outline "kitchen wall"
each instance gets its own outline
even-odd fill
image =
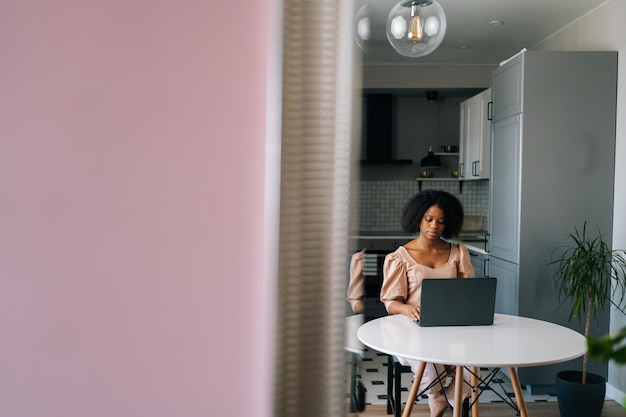
[[[615,168],[613,224],[613,248],[626,249],[626,195],[623,191],[626,187],[626,28],[621,21],[626,14],[626,3],[622,0],[610,0],[592,12],[558,32],[532,48],[534,50],[603,50],[618,51],[617,119],[616,124]],[[620,402],[626,398],[626,367],[622,365],[610,364],[607,394]],[[611,315],[611,330],[626,326],[626,317],[620,311],[613,311]]]
[[[484,89],[489,87],[491,83],[491,72],[498,66],[494,65],[406,65],[368,64],[363,66],[363,88],[412,88],[440,89],[449,88],[475,88]]]
[[[359,232],[378,232],[401,231],[399,218],[402,207],[410,197],[419,191],[418,181],[386,180],[388,181],[362,181],[358,183],[359,195],[358,205],[359,209]],[[422,181],[422,190],[437,189],[449,192],[457,197],[463,205],[465,214],[483,216],[484,225],[488,225],[489,195],[489,180],[478,180],[476,181]],[[460,187],[461,183],[463,188],[461,193]]]
[[[391,115],[391,124],[379,123],[382,111],[378,108],[365,112],[363,119],[363,130],[364,134],[361,159],[365,160],[368,154],[373,153],[367,151],[367,144],[370,140],[379,145],[376,149],[379,152],[381,142],[388,144],[382,149],[391,149],[391,159],[420,161],[427,153],[429,146],[433,147],[434,152],[442,152],[442,145],[459,145],[460,115],[461,102],[479,93],[481,89],[436,90],[440,93],[438,99],[431,102],[426,99],[424,92],[417,92],[411,88],[402,90],[395,90],[389,95],[391,104],[388,110]],[[379,131],[374,135],[367,132],[367,124],[375,124],[386,127],[383,131]],[[364,171],[371,171],[376,165],[365,164],[361,166],[362,179]],[[394,166],[384,165],[383,168],[387,171],[393,170]],[[458,158],[452,161],[456,168],[458,162]]]
[[[420,171],[419,163],[431,146],[438,155],[443,167],[431,172],[437,178],[450,178],[452,171],[458,170],[459,162],[458,153],[443,154],[442,145],[459,145],[460,135],[460,107],[462,102],[482,91],[482,89],[457,88],[453,89],[439,89],[439,96],[436,101],[428,102],[423,91],[418,92],[414,89],[383,90],[393,92],[392,104],[393,112],[392,124],[389,128],[388,137],[383,138],[390,143],[394,160],[409,160],[413,163],[364,163],[360,165],[360,182],[355,182],[354,187],[360,196],[357,202],[359,223],[356,229],[360,232],[379,232],[400,231],[399,218],[400,211],[408,199],[419,190],[420,181],[423,189],[441,189],[449,192],[458,197],[463,204],[466,214],[482,216],[485,227],[488,223],[489,191],[489,182],[484,180],[459,182],[458,180],[416,181]],[[363,119],[369,121],[378,117],[377,112],[365,113]],[[365,149],[368,139],[364,138],[362,160],[367,154]]]

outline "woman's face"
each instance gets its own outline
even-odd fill
[[[420,226],[420,234],[425,237],[432,240],[439,239],[444,231],[445,227],[445,220],[444,213],[442,209],[436,205],[433,205],[426,211],[421,221]]]

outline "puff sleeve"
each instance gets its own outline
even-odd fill
[[[354,311],[356,303],[364,298],[365,291],[364,286],[365,285],[363,272],[364,266],[365,249],[352,255],[350,265],[350,280],[347,292],[347,299],[350,303]]]
[[[383,274],[384,278],[381,290],[380,298],[387,308],[392,301],[398,301],[404,304],[407,299],[408,293],[407,270],[406,264],[396,252],[392,252],[386,256],[383,266]]]
[[[457,277],[462,278],[471,278],[475,277],[475,271],[473,266],[471,262],[471,258],[468,250],[466,246],[461,243],[456,243],[460,253],[459,256],[459,262],[457,272]]]

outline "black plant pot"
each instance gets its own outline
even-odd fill
[[[604,403],[606,388],[606,381],[602,376],[591,373],[587,373],[587,383],[582,385],[582,372],[578,371],[564,371],[557,374],[556,379],[556,392],[558,400],[559,409],[561,417],[600,417]]]

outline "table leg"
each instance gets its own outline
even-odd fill
[[[426,362],[420,362],[420,364],[415,375],[414,381],[411,388],[407,401],[406,405],[403,412],[402,417],[409,417],[411,413],[419,388],[426,364]]]
[[[454,394],[454,402],[453,417],[462,417],[462,405],[463,401],[462,397],[463,377],[463,373],[464,367],[457,364],[456,369],[455,381]]]
[[[512,384],[514,391],[515,396],[517,405],[520,413],[520,417],[528,417],[526,406],[521,387],[518,376],[514,367],[508,367]]]
[[[471,388],[472,386],[471,396],[472,406],[471,410],[472,417],[479,417],[479,405],[478,396],[479,394],[478,389],[479,383],[478,378],[478,374],[480,370],[478,367],[471,367]]]

